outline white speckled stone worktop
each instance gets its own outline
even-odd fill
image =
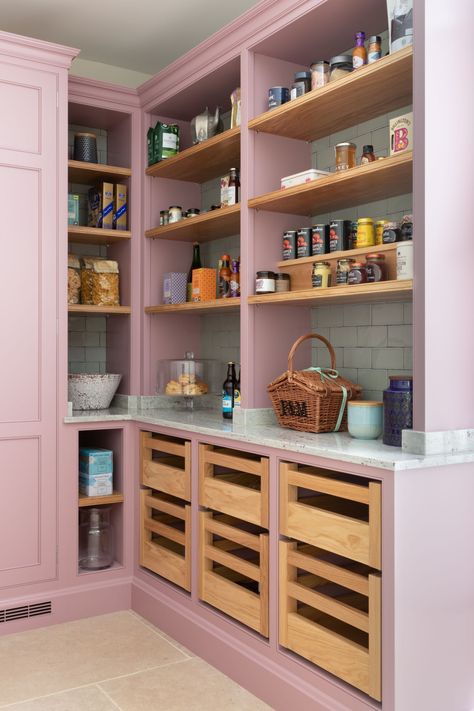
[[[245,442],[292,452],[393,471],[434,467],[470,462],[474,462],[474,450],[456,453],[438,454],[425,456],[407,453],[398,448],[384,445],[381,440],[355,440],[347,433],[310,434],[284,429],[274,424],[242,424],[224,420],[219,412],[212,410],[197,410],[193,412],[168,409],[147,409],[130,411],[125,408],[114,407],[104,411],[77,411],[70,417],[65,418],[64,422],[73,424],[114,421],[133,421],[143,425],[174,428],[197,435],[220,437],[237,442]]]

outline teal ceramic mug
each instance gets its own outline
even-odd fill
[[[376,439],[383,433],[383,402],[373,401],[354,400],[348,402],[348,430],[352,437],[360,439]]]

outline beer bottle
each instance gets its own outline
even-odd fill
[[[228,362],[227,367],[227,375],[223,384],[222,395],[222,414],[224,419],[232,419],[233,415],[234,401],[234,392],[236,384],[236,379],[235,364],[232,362]]]
[[[230,259],[230,255],[224,254],[221,259],[221,267],[219,271],[218,282],[218,298],[229,298],[231,294],[230,291],[231,278]]]

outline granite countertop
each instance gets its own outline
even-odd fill
[[[429,455],[418,455],[405,452],[400,448],[384,445],[382,440],[356,440],[347,433],[328,433],[320,434],[304,433],[282,428],[275,424],[267,423],[263,424],[239,422],[224,420],[219,411],[205,409],[192,411],[158,408],[128,410],[121,407],[114,407],[104,411],[75,411],[71,417],[64,418],[66,423],[83,423],[130,420],[141,424],[172,428],[195,434],[224,438],[238,442],[244,442],[302,454],[394,471],[427,468],[459,463],[474,462],[474,451]]]

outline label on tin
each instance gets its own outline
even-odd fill
[[[316,226],[312,228],[312,256],[324,254],[326,253],[326,225]]]
[[[297,257],[299,258],[310,257],[310,244],[311,228],[305,228],[298,231],[297,238]]]
[[[293,233],[284,233],[283,237],[282,246],[282,252],[283,260],[287,260],[296,258],[295,248],[296,246],[296,235]]]

